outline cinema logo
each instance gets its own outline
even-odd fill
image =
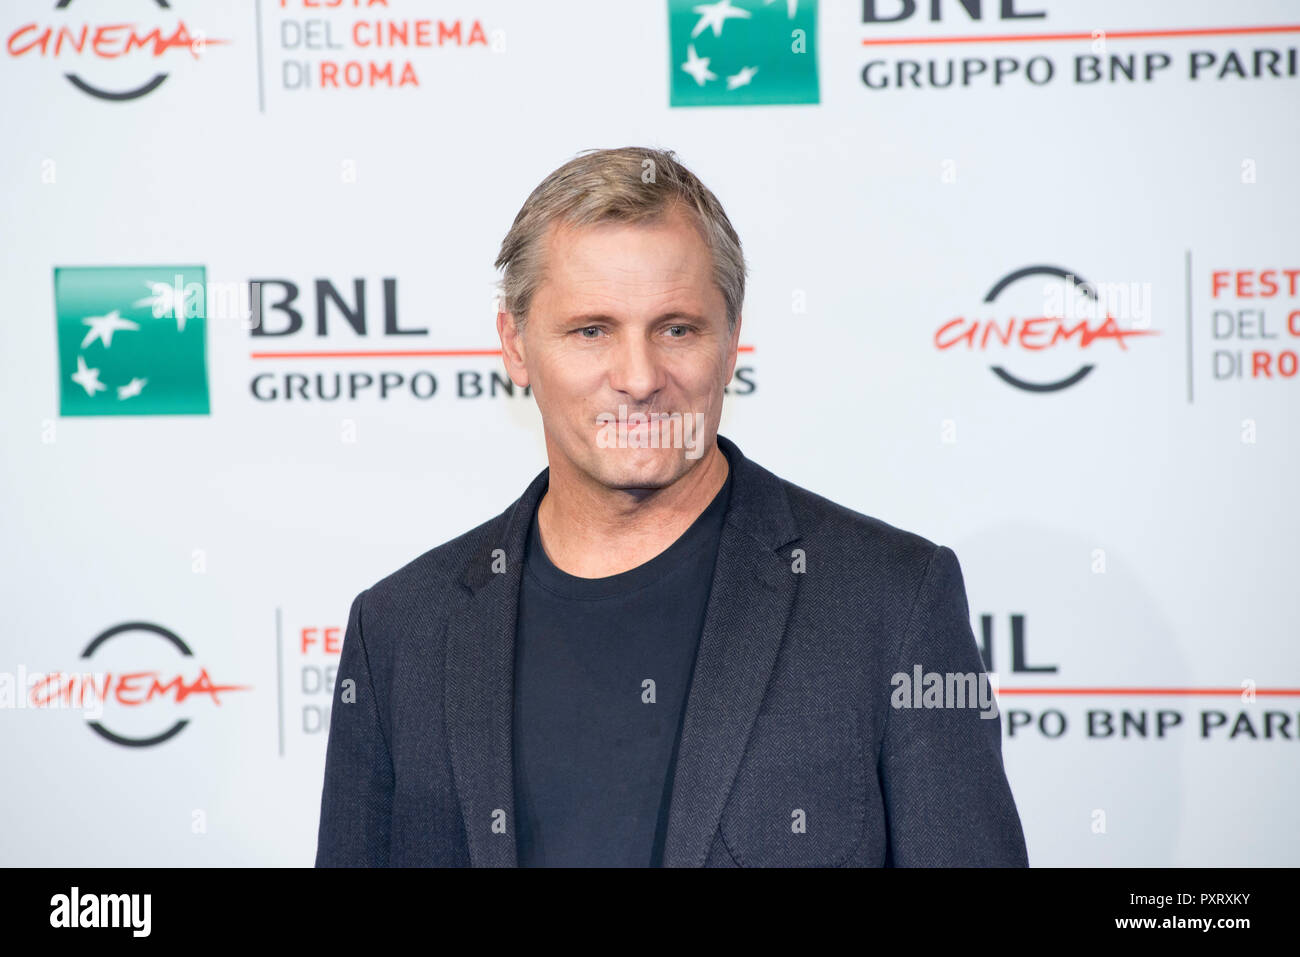
[[[172,15],[168,0],[135,0],[110,4],[107,12],[102,3],[82,3],[77,9],[93,9],[96,20],[63,18],[62,13],[70,8],[73,0],[58,0],[53,9],[59,15],[47,22],[34,21],[20,25],[7,35],[7,52],[12,57],[33,57],[66,63],[86,63],[85,67],[63,73],[66,80],[81,92],[101,100],[121,102],[139,99],[160,88],[170,74],[159,66],[185,56],[197,62],[205,54],[207,46],[226,44],[228,40],[207,37],[203,30],[191,30],[184,20]],[[122,22],[120,11],[143,19],[152,10],[152,22]]]
[[[954,317],[940,325],[933,336],[934,347],[941,352],[954,350],[986,354],[1004,354],[1009,357],[988,367],[999,380],[1021,391],[1040,394],[1063,391],[1083,381],[1097,367],[1092,357],[1104,350],[1113,355],[1129,353],[1128,340],[1160,334],[1151,328],[1150,283],[1091,284],[1072,271],[1049,265],[1032,265],[1013,271],[997,281],[983,298],[983,306],[975,315]]]
[[[86,711],[89,718],[104,716],[111,709],[119,726],[112,730],[104,720],[88,720],[89,727],[104,740],[121,746],[139,748],[159,745],[176,736],[189,724],[190,717],[178,717],[176,713],[189,698],[198,698],[220,707],[223,694],[251,689],[247,685],[215,684],[203,666],[191,677],[168,668],[106,671],[56,672],[19,678],[18,687],[29,688],[26,695],[18,698],[19,706],[44,709],[77,708]],[[179,636],[162,626],[146,622],[128,622],[111,627],[94,638],[83,651],[80,659],[89,662],[105,652],[106,646],[134,638],[158,638],[184,659],[193,659],[193,652]],[[132,649],[132,656],[148,655],[137,644]]]

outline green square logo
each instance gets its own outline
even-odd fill
[[[696,0],[668,0],[669,16],[671,106],[733,106],[819,103],[819,89],[816,48],[817,0],[719,0],[703,4]]]
[[[154,267],[57,267],[54,276],[61,410],[62,416],[209,414],[209,397],[206,366],[206,291],[204,266],[162,266]]]

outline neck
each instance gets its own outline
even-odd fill
[[[653,559],[681,536],[709,505],[725,483],[730,465],[715,440],[696,466],[672,485],[657,489],[613,489],[581,481],[575,469],[551,466],[548,488],[538,507],[539,530],[546,555],[558,569],[577,577],[600,578],[621,573]]]

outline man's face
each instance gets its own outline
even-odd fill
[[[546,241],[542,278],[534,294],[522,335],[505,312],[497,317],[507,369],[516,385],[530,385],[543,419],[552,472],[568,468],[609,489],[647,489],[668,487],[696,466],[713,443],[720,419],[724,387],[731,379],[736,361],[740,322],[728,330],[724,298],[714,282],[709,248],[683,212],[677,208],[655,223],[629,225],[614,223],[583,227],[553,227]],[[621,429],[618,422],[637,423],[636,413],[679,414],[657,422],[658,448],[649,447],[657,426]]]

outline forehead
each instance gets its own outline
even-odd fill
[[[636,223],[611,222],[579,226],[560,224],[553,226],[546,237],[541,280],[537,291],[538,297],[582,298],[587,297],[626,299],[650,297],[685,296],[697,299],[700,309],[714,305],[713,298],[721,302],[721,295],[713,283],[713,264],[707,244],[686,213],[676,208],[654,220]]]

